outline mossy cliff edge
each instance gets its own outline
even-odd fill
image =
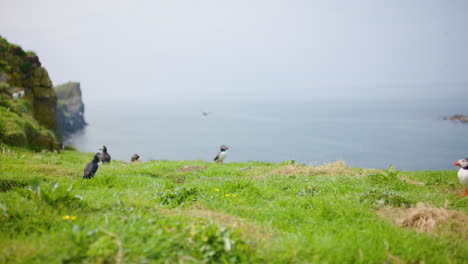
[[[36,53],[30,51],[26,52],[19,46],[10,43],[0,35],[0,141],[10,145],[23,146],[35,149],[41,149],[58,150],[60,146],[56,139],[55,135],[51,132],[56,126],[57,97],[47,71],[42,65]],[[14,98],[16,93],[24,92],[24,95],[19,98]],[[57,128],[55,130],[59,132]]]

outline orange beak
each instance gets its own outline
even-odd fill
[[[454,164],[454,166],[460,166],[458,159]]]

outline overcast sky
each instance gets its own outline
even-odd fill
[[[105,0],[0,0],[0,35],[28,50],[36,51],[55,85],[71,80],[81,81],[86,103],[115,102],[132,99],[142,102],[168,103],[181,102],[265,102],[287,100],[303,100],[355,98],[436,97],[458,95],[467,98],[468,84],[468,0],[364,0],[360,1],[269,0],[138,0],[131,1]]]

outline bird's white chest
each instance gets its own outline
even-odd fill
[[[223,151],[219,153],[218,160],[221,161],[222,161],[226,158],[227,154],[225,151]]]
[[[468,187],[468,170],[461,168],[460,168],[458,172],[458,177],[460,181],[460,182],[463,186]]]

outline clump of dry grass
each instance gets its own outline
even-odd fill
[[[186,172],[191,171],[199,171],[207,169],[205,168],[207,167],[199,166],[186,166],[178,170]]]
[[[341,160],[337,161],[319,166],[313,165],[307,166],[299,164],[290,164],[279,167],[281,168],[276,169],[271,172],[272,174],[287,175],[308,175],[306,176],[327,174],[332,175],[344,175],[342,174],[358,176],[359,175],[366,175],[369,173],[374,172],[377,170],[369,169],[357,169],[351,168],[347,166],[345,161]]]
[[[58,165],[46,164],[31,164],[27,167],[21,169],[25,172],[38,173],[44,174],[50,176],[59,176],[72,177],[76,175],[76,171],[70,168],[66,168]],[[25,166],[23,165],[17,165],[20,166]]]
[[[396,208],[387,208],[379,210],[378,213],[382,217],[391,219],[393,222],[402,227],[411,228],[419,232],[437,233],[444,232],[451,232],[457,234],[461,234],[465,236],[465,239],[468,239],[468,217],[465,213],[444,208],[437,208],[423,203],[419,203],[414,207],[406,209]]]
[[[254,240],[252,243],[255,243],[255,239],[259,242],[263,242],[267,241],[271,239],[275,236],[276,231],[270,228],[263,227],[251,222],[247,220],[230,214],[213,211],[205,208],[198,204],[196,204],[190,208],[184,209],[179,209],[181,208],[171,210],[163,208],[158,208],[162,213],[168,215],[185,215],[191,217],[197,217],[212,220],[220,224],[221,225],[235,229],[242,230],[242,234],[247,237]]]
[[[424,186],[425,184],[425,183],[417,181],[416,181],[409,179],[402,179],[403,181],[409,184],[417,185],[420,186]]]

